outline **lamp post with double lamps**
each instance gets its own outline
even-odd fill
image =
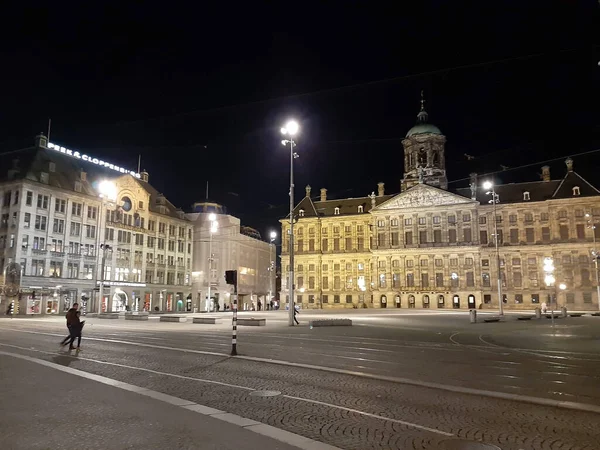
[[[599,312],[600,310],[600,275],[598,269],[598,260],[600,257],[600,253],[596,247],[596,240],[595,233],[596,226],[594,222],[591,214],[587,213],[586,212],[585,216],[588,222],[588,227],[592,229],[593,244],[594,248],[590,251],[593,258],[596,278],[596,285],[597,297]]]
[[[483,188],[488,191],[485,193],[492,196],[492,199],[487,203],[493,204],[494,226],[495,245],[496,255],[497,277],[497,288],[499,304],[499,315],[504,315],[503,308],[502,288],[501,279],[500,257],[499,250],[499,237],[497,223],[497,209],[496,205],[499,203],[499,197],[496,193],[494,184],[490,181],[485,181],[483,184]]]
[[[98,244],[102,238],[103,230],[106,230],[107,222],[107,207],[111,202],[115,202],[117,198],[117,187],[115,183],[109,180],[104,180],[99,183],[98,188],[99,196],[102,200],[99,215]],[[112,247],[109,245],[104,243],[96,246],[96,248],[102,251],[101,266],[101,277],[99,289],[98,314],[102,313],[102,307],[104,291],[105,277],[106,252],[112,252]],[[104,220],[104,224],[102,227],[102,220]]]
[[[293,235],[294,221],[293,213],[294,207],[294,177],[293,175],[294,159],[298,158],[298,154],[294,152],[294,148],[296,145],[293,138],[297,133],[299,129],[298,123],[292,120],[286,124],[286,126],[281,128],[281,133],[284,135],[289,136],[289,139],[285,139],[281,141],[284,146],[290,145],[290,186],[289,190],[290,204],[289,218],[290,222],[289,237],[289,251],[290,257],[289,262],[290,266],[289,277],[289,326],[294,326],[294,233]]]
[[[552,299],[552,295],[550,293],[550,300],[551,312],[552,324],[554,327],[554,304],[558,299],[558,289],[559,287],[556,282],[556,278],[554,274],[555,270],[554,261],[552,257],[545,257],[543,269],[545,274],[544,280],[547,287],[554,286],[554,299]],[[566,285],[560,284],[562,290],[562,285],[566,289]]]
[[[274,247],[273,243],[277,237],[277,233],[274,231],[270,231],[270,263],[268,268],[269,274],[269,297],[268,302],[265,306],[266,310],[272,303],[273,286],[275,267],[276,267],[275,262],[273,259],[273,247]]]
[[[209,252],[207,277],[208,283],[208,289],[207,287],[208,296],[206,304],[206,311],[215,309],[213,304],[211,308],[211,299],[212,267],[213,259],[212,248],[212,244],[213,234],[217,232],[218,228],[218,223],[216,219],[216,214],[210,213],[208,217],[210,222],[209,237]]]

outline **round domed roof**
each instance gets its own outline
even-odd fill
[[[414,135],[427,134],[431,134],[442,135],[441,130],[436,126],[432,124],[426,123],[419,123],[414,126],[407,132],[406,137],[409,137]]]
[[[423,95],[423,92],[421,92],[422,99],[421,100],[421,109],[417,116],[417,123],[407,132],[406,137],[415,136],[413,135],[429,134],[442,135],[441,129],[432,124],[428,123],[428,113],[425,111]]]

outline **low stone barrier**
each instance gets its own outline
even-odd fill
[[[172,316],[161,316],[159,320],[161,321],[159,322],[187,322],[187,318],[186,317]]]
[[[262,318],[240,318],[238,317],[237,321],[237,325],[244,326],[266,326],[266,319]]]
[[[216,318],[212,317],[194,317],[193,319],[193,323],[202,324],[216,324]]]
[[[585,314],[581,313],[572,313],[568,315],[571,317],[581,317]]]
[[[320,320],[313,320],[309,322],[309,326],[313,327],[336,326],[352,326],[352,319],[322,319]]]
[[[488,317],[484,318],[484,322],[489,323],[494,322],[498,322],[500,321],[500,317],[496,316],[491,316],[493,317]]]
[[[102,313],[97,316],[97,317],[101,319],[117,319],[119,318],[119,314],[117,313]]]
[[[133,320],[148,321],[149,317],[150,316],[146,313],[147,314],[126,314],[125,316],[125,320]]]

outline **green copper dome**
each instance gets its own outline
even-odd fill
[[[414,126],[407,132],[406,137],[423,134],[431,134],[442,135],[441,130],[436,126],[432,124],[426,123],[419,123]]]
[[[442,135],[441,129],[432,124],[428,123],[428,113],[425,111],[424,104],[423,92],[421,92],[421,109],[417,116],[417,123],[407,132],[406,137],[410,137],[415,135],[428,134]]]

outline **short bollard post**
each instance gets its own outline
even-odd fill
[[[476,323],[477,319],[477,311],[475,309],[471,309],[470,312],[470,323]]]
[[[561,317],[566,318],[567,316],[567,308],[564,306],[562,306],[561,309]]]
[[[225,272],[225,279],[227,284],[233,285],[234,291],[233,296],[232,313],[232,344],[231,355],[236,357],[237,353],[237,329],[238,295],[237,270],[229,270]]]
[[[538,307],[536,307],[535,310],[535,318],[537,319],[541,319],[541,309]]]

